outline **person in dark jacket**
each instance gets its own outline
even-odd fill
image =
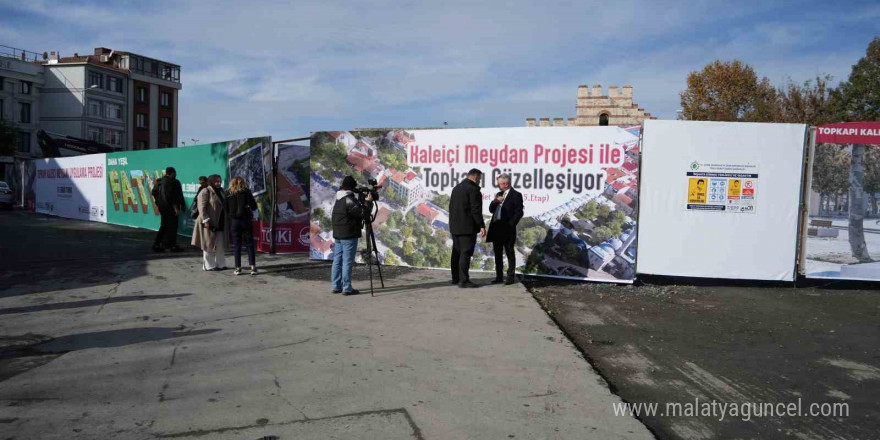
[[[490,204],[489,209],[492,216],[487,235],[487,241],[493,243],[495,258],[496,278],[491,282],[494,284],[503,282],[507,285],[513,284],[515,280],[516,259],[514,250],[517,236],[516,227],[524,215],[522,194],[511,187],[510,175],[502,174],[496,179],[497,186],[501,190]],[[503,279],[503,256],[506,252],[508,263],[507,279]]]
[[[449,201],[449,229],[452,236],[453,246],[451,261],[452,284],[457,284],[462,288],[474,288],[479,286],[470,281],[469,276],[470,261],[473,255],[478,233],[485,238],[485,226],[482,214],[482,197],[480,186],[482,172],[477,169],[471,169],[464,180],[454,187]]]
[[[332,223],[334,243],[333,248],[333,262],[331,274],[332,292],[347,295],[359,294],[358,290],[352,288],[351,277],[358,241],[362,234],[363,220],[369,215],[372,208],[372,203],[363,204],[358,200],[353,191],[358,185],[352,176],[346,176],[343,180],[339,190],[336,194],[336,200],[332,213]],[[366,198],[368,202],[372,200],[372,196],[367,194]]]
[[[172,166],[165,169],[165,175],[156,182],[151,192],[159,209],[161,220],[160,227],[155,239],[152,249],[158,253],[166,249],[178,253],[182,249],[176,245],[176,239],[178,228],[178,217],[185,208],[185,202],[183,196],[181,183],[176,178],[176,171]]]
[[[230,220],[235,269],[234,274],[241,275],[241,252],[242,238],[247,251],[251,275],[257,275],[257,269],[255,263],[255,246],[253,236],[253,211],[257,209],[257,203],[243,178],[237,176],[231,180],[225,201],[225,208]]]

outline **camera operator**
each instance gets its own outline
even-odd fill
[[[358,187],[354,177],[347,176],[343,179],[340,189],[336,194],[336,200],[332,213],[332,222],[334,242],[333,249],[333,262],[331,276],[332,292],[347,295],[354,295],[360,292],[352,288],[351,277],[358,241],[362,234],[363,221],[371,214],[373,196],[372,192],[367,192],[363,203],[359,200],[354,191]]]

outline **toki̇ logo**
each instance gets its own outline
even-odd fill
[[[310,245],[310,227],[308,226],[304,226],[306,227],[301,228],[299,235],[299,242],[301,245],[308,246]]]
[[[700,169],[700,165],[701,166],[697,161],[695,161],[690,164],[690,169],[695,171]]]

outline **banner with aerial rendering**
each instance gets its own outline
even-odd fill
[[[495,183],[498,175],[509,174],[512,186],[523,194],[524,216],[517,227],[516,260],[519,273],[613,282],[632,282],[635,272],[640,127],[523,127],[517,128],[320,132],[313,135],[311,143],[311,257],[317,259],[329,259],[332,254],[332,227],[330,219],[336,191],[344,175],[351,174],[362,184],[373,177],[383,188],[374,226],[379,251],[384,264],[448,269],[452,247],[449,232],[449,197],[454,186],[463,180],[469,169],[478,168],[485,174],[482,184],[484,218],[489,223],[489,203],[498,190]],[[493,247],[479,239],[471,266],[476,270],[494,271]]]
[[[309,186],[310,182],[309,145],[281,144],[277,146],[276,195],[275,249],[277,253],[309,253]]]

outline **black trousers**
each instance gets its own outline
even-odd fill
[[[255,266],[255,246],[253,238],[253,233],[252,222],[250,218],[244,219],[232,218],[231,221],[234,257],[234,263],[236,268],[241,268],[241,246],[243,241],[247,250],[249,266]]]
[[[493,248],[495,256],[495,260],[496,278],[500,280],[503,276],[503,257],[505,253],[508,261],[508,268],[507,272],[508,276],[512,277],[515,275],[516,259],[514,250],[516,239],[515,235],[506,240],[493,242]]]
[[[451,255],[451,263],[452,281],[458,283],[464,283],[469,281],[469,271],[471,259],[474,253],[476,238],[476,234],[470,234],[466,235],[452,235],[453,247]]]
[[[166,248],[176,247],[176,240],[178,229],[178,218],[173,209],[169,211],[160,210],[161,224],[154,243],[155,246],[162,246]]]

